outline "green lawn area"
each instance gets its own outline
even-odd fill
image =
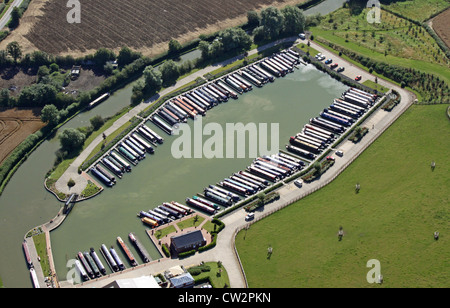
[[[196,281],[199,280],[209,277],[209,279],[211,283],[214,288],[224,288],[226,284],[229,288],[230,284],[229,279],[226,269],[225,269],[222,264],[220,268],[218,262],[205,262],[204,265],[210,267],[210,271],[203,272],[198,275],[193,276]],[[220,274],[218,274],[219,272],[220,270]]]
[[[449,230],[450,213],[449,209],[450,165],[448,161],[448,150],[450,146],[450,122],[446,114],[447,105],[413,105],[395,123],[340,175],[326,187],[251,226],[248,231],[241,231],[236,238],[236,244],[250,287],[258,288],[275,287],[381,287],[377,284],[369,284],[365,278],[371,268],[365,267],[370,259],[379,259],[384,282],[382,287],[450,287],[450,241]],[[342,241],[338,241],[337,233],[341,225],[345,233]],[[434,231],[439,231],[441,236],[438,241],[433,240]],[[272,256],[267,259],[267,247],[273,246]],[[354,187],[358,181],[362,189],[356,195]],[[432,161],[437,162],[434,172],[430,167]]]
[[[389,89],[379,84],[375,83],[376,82],[369,80],[367,80],[362,83],[362,84],[367,86],[375,90],[382,91],[380,92],[386,93]]]
[[[308,52],[309,50],[309,54],[314,57],[315,56],[319,53],[317,50],[311,47],[307,46],[307,44],[301,43],[300,45],[299,43],[296,47],[304,51],[304,52]]]

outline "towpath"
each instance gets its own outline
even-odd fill
[[[347,140],[343,141],[338,147],[344,151],[344,157],[336,157],[335,164],[318,179],[299,188],[292,184],[283,185],[279,190],[280,200],[264,206],[262,210],[256,211],[254,220],[250,223],[244,220],[246,213],[242,208],[221,218],[226,226],[219,235],[216,247],[212,249],[181,260],[175,259],[162,259],[122,273],[113,274],[95,281],[88,282],[75,286],[79,288],[101,287],[117,279],[130,278],[159,273],[164,271],[171,267],[179,265],[188,266],[205,261],[221,261],[228,273],[232,289],[247,287],[247,280],[241,266],[238,255],[235,250],[235,235],[241,230],[250,227],[252,223],[256,222],[271,214],[316,191],[331,182],[389,127],[404,112],[414,103],[415,96],[410,92],[379,78],[378,83],[388,88],[396,90],[401,95],[401,102],[390,113],[378,108],[362,125],[369,127],[369,131],[359,143],[355,144]],[[348,62],[315,43],[311,43],[312,47],[328,57],[332,57],[345,67],[344,75],[353,78],[357,75],[361,75],[364,80],[374,80],[374,76]],[[62,287],[75,287],[66,282],[61,282]]]

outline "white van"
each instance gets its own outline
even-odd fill
[[[245,220],[245,221],[249,221],[253,219],[254,219],[255,215],[254,213],[250,213],[246,215]]]

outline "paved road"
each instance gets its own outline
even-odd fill
[[[14,0],[8,9],[5,13],[0,20],[0,30],[2,30],[6,25],[9,22],[13,8],[16,7],[20,6],[23,0]]]
[[[344,151],[344,157],[336,157],[336,162],[320,179],[308,184],[304,184],[302,188],[297,188],[294,184],[285,185],[279,189],[281,199],[265,206],[263,210],[255,213],[255,222],[266,216],[319,189],[333,180],[377,138],[414,102],[415,96],[409,92],[383,80],[379,79],[379,84],[396,90],[402,98],[401,103],[390,112],[378,109],[362,124],[370,129],[368,133],[359,143],[355,144],[349,141],[344,141],[338,148]],[[246,212],[241,209],[222,218],[226,226],[219,235],[216,247],[210,250],[185,259],[179,260],[164,259],[120,273],[113,274],[108,277],[75,286],[81,288],[101,287],[119,278],[128,278],[159,273],[173,266],[180,265],[188,266],[203,261],[221,261],[226,269],[230,278],[231,288],[238,288],[246,287],[247,283],[234,249],[235,232],[249,225],[244,219]],[[369,79],[373,80],[374,76],[353,65],[333,54],[313,42],[311,46],[328,57],[332,57],[346,68],[344,74],[352,78],[357,75],[361,75],[364,80]],[[62,281],[61,287],[75,287]]]

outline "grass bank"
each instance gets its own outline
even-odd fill
[[[433,105],[429,106],[413,105],[381,136],[334,181],[319,191],[252,225],[249,230],[240,232],[236,238],[236,244],[250,287],[260,288],[271,287],[379,287],[366,282],[366,276],[369,270],[366,265],[370,259],[379,259],[384,282],[381,287],[449,287],[450,261],[450,239],[448,222],[450,218],[448,188],[450,184],[450,167],[447,153],[450,146],[450,122],[446,114],[447,105]],[[344,231],[344,238],[339,242],[337,235],[340,225]],[[438,241],[433,240],[434,231],[439,231],[441,235]],[[361,183],[360,193],[355,193],[355,183]],[[273,254],[268,259],[267,250],[269,246],[273,247]],[[433,160],[437,163],[433,172],[430,165]]]

